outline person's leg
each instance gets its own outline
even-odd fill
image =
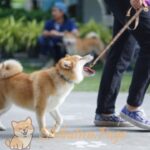
[[[133,77],[129,92],[128,101],[128,105],[131,105],[133,107],[138,107],[142,105],[145,93],[149,85],[150,81],[150,57],[147,56],[149,55],[145,55],[145,56],[140,54],[140,55],[136,63],[135,69],[133,75]]]
[[[38,38],[38,45],[40,49],[40,54],[44,56],[45,59],[45,56],[48,60],[48,61],[43,68],[45,69],[50,67],[54,65],[56,63],[54,62],[56,57],[57,53],[54,47],[54,43],[52,39],[50,38],[46,38],[43,36],[42,36]]]
[[[96,113],[99,114],[112,114],[114,113],[116,97],[117,97],[120,87],[120,85],[123,73],[127,68],[129,65],[133,55],[134,55],[135,49],[136,41],[129,31],[126,31],[121,37],[113,46],[110,52],[109,53],[105,66],[101,82],[98,97],[97,108]],[[120,21],[120,16],[115,16],[114,27],[114,35],[116,35],[120,30],[123,26],[123,22]],[[115,13],[119,13],[119,11],[117,6],[116,4],[116,8],[112,8],[115,10]],[[110,6],[114,6],[111,3],[113,2],[109,0],[108,3]],[[125,21],[125,16],[124,19]]]
[[[62,44],[56,44],[54,47],[55,55],[55,59],[54,57],[56,64],[61,58],[65,57],[66,53],[66,52],[61,45]]]
[[[146,91],[149,84],[150,72],[150,53],[149,49],[150,45],[150,25],[149,27],[150,21],[150,12],[146,13],[144,12],[141,14],[140,21],[138,28],[133,32],[132,32],[134,36],[137,40],[139,44],[142,49],[140,53],[140,55],[137,61],[131,86],[130,89],[128,100],[128,103],[130,107],[134,107],[137,109],[141,104],[142,103],[145,92]],[[125,107],[124,108],[121,113],[121,117],[126,120],[135,125],[146,129],[150,129],[150,121],[145,118],[144,117],[143,112],[138,110],[136,111],[130,111],[129,108]],[[130,0],[126,0],[122,1],[118,0],[105,0],[110,7],[110,8],[114,15],[120,22],[125,23],[125,17],[127,10],[131,7],[130,2]],[[136,88],[136,90],[133,89]],[[144,70],[143,68],[144,65]]]
[[[41,35],[38,39],[37,43],[39,48],[40,54],[43,54],[41,55],[47,56],[49,53],[50,46],[49,43],[49,39],[42,36]]]
[[[142,12],[142,14],[140,16],[140,20],[138,28],[134,31],[132,32],[130,31],[131,34],[135,37],[139,44],[142,49],[139,55],[139,57],[137,61],[135,69],[131,86],[129,91],[128,104],[132,105],[136,107],[140,106],[142,103],[142,102],[144,95],[149,83],[149,73],[148,75],[149,69],[148,71],[149,64],[148,66],[149,60],[149,56],[150,50],[149,52],[150,40],[150,25],[149,27],[150,21],[150,12]],[[105,1],[108,5],[110,9],[113,13],[116,19],[117,18],[121,23],[125,23],[125,18],[127,11],[131,6],[130,4],[130,0],[122,0],[124,1],[116,0],[105,0]],[[145,72],[145,76],[140,74],[141,72]],[[138,76],[136,75],[139,74]],[[134,98],[134,102],[133,100]],[[140,98],[140,102],[139,100]],[[144,86],[141,86],[142,85]]]
[[[132,83],[130,88],[129,95],[127,103],[128,103],[128,107],[124,107],[124,108],[121,113],[121,117],[127,121],[139,127],[146,129],[150,129],[150,121],[145,118],[142,111],[138,110],[139,106],[142,104],[144,96],[149,84],[150,80],[150,50],[149,52],[150,44],[150,12],[143,12],[140,16],[140,22],[138,28],[134,31],[132,32],[134,36],[138,42],[141,48],[141,51],[135,67]],[[129,7],[131,7],[130,2],[130,0],[126,0],[122,1],[118,0],[104,0],[111,3],[111,9],[114,15],[118,20],[122,22],[125,15]],[[115,6],[119,7],[116,10]]]
[[[130,61],[134,55],[135,49],[136,40],[128,33],[125,33],[123,37],[114,45],[109,53],[104,70],[98,96],[97,106],[96,113],[95,121],[95,125],[100,126],[130,126],[130,125],[122,120],[118,117],[114,115],[109,115],[115,113],[115,104],[116,100],[120,87],[122,76],[124,72],[128,67],[130,63]],[[115,28],[120,24],[116,22],[115,24]],[[123,25],[119,26],[122,27],[122,26]]]
[[[144,117],[143,111],[139,110],[139,107],[142,105],[145,94],[150,83],[150,12],[142,12],[141,16],[140,17],[140,22],[138,27],[134,32],[133,30],[133,34],[137,40],[140,45],[141,49],[138,59],[135,66],[135,70],[134,70],[132,82],[130,87],[129,94],[127,102],[127,106],[125,106],[121,113],[121,116],[128,121],[137,126],[142,128],[150,130],[150,121]]]
[[[135,49],[136,41],[129,31],[126,31],[121,37],[114,45],[111,50],[107,59],[103,74],[102,79],[100,86],[98,98],[96,113],[95,121],[95,125],[102,126],[130,126],[130,124],[128,124],[119,117],[115,115],[114,116],[115,108],[115,104],[116,98],[118,94],[123,73],[127,68],[129,65],[133,55],[134,55]],[[125,23],[126,17],[125,18],[127,9],[128,10],[129,6],[127,2],[126,1],[114,0],[105,0],[108,5],[108,6],[113,13],[115,17],[114,30],[114,35],[118,33]]]
[[[144,12],[141,14],[140,21],[138,28],[133,32],[133,33],[135,37],[139,43],[141,47],[141,51],[140,51],[138,59],[136,63],[134,72],[132,81],[129,92],[128,100],[128,104],[135,107],[138,107],[142,105],[145,93],[149,85],[150,81],[150,12]]]
[[[108,55],[104,69],[100,86],[98,97],[97,108],[96,113],[99,114],[113,114],[115,111],[115,103],[120,87],[122,76],[124,72],[128,67],[133,56],[134,56],[135,48],[136,41],[135,40],[130,34],[127,33],[123,35],[123,36],[112,48]]]

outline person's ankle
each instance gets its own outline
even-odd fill
[[[112,116],[114,114],[107,114],[103,113],[100,115],[105,116]]]
[[[140,108],[138,107],[132,106],[128,104],[126,105],[128,110],[132,112],[132,111],[136,111]]]

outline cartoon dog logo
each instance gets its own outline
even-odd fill
[[[12,126],[14,134],[12,138],[11,139],[7,139],[5,142],[5,143],[10,149],[19,150],[26,149],[30,149],[32,139],[34,130],[34,128],[32,124],[32,120],[29,116],[27,119],[22,121],[16,122],[17,121],[12,121]]]

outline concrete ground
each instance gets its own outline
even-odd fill
[[[83,150],[81,149],[92,150],[98,149],[105,150],[109,150],[113,149],[118,150],[146,150],[150,148],[150,132],[147,132],[134,127],[126,128],[102,128],[94,127],[93,123],[95,112],[97,93],[72,93],[67,99],[61,108],[61,111],[64,117],[64,124],[60,133],[56,135],[56,137],[52,139],[45,139],[39,138],[39,134],[36,121],[35,114],[32,112],[21,109],[17,107],[13,106],[9,112],[2,116],[2,120],[6,127],[7,127],[7,131],[0,132],[0,150],[9,150],[5,145],[5,140],[12,137],[12,132],[11,121],[14,120],[18,121],[23,120],[29,116],[32,118],[34,127],[35,127],[34,136],[31,145],[31,150]],[[120,94],[117,101],[116,109],[118,112],[125,105],[127,94]],[[150,95],[146,95],[144,104],[143,106],[148,116],[150,117]],[[47,113],[47,122],[49,129],[54,123]]]

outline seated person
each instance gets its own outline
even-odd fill
[[[66,55],[66,52],[64,48],[62,39],[65,31],[71,32],[75,34],[78,34],[78,31],[76,25],[74,21],[68,18],[67,13],[67,8],[65,4],[61,2],[57,2],[52,9],[52,18],[54,18],[50,20],[45,23],[44,32],[43,30],[43,35],[38,39],[38,43],[40,47],[40,52],[46,56],[50,54],[56,63],[58,60]]]

